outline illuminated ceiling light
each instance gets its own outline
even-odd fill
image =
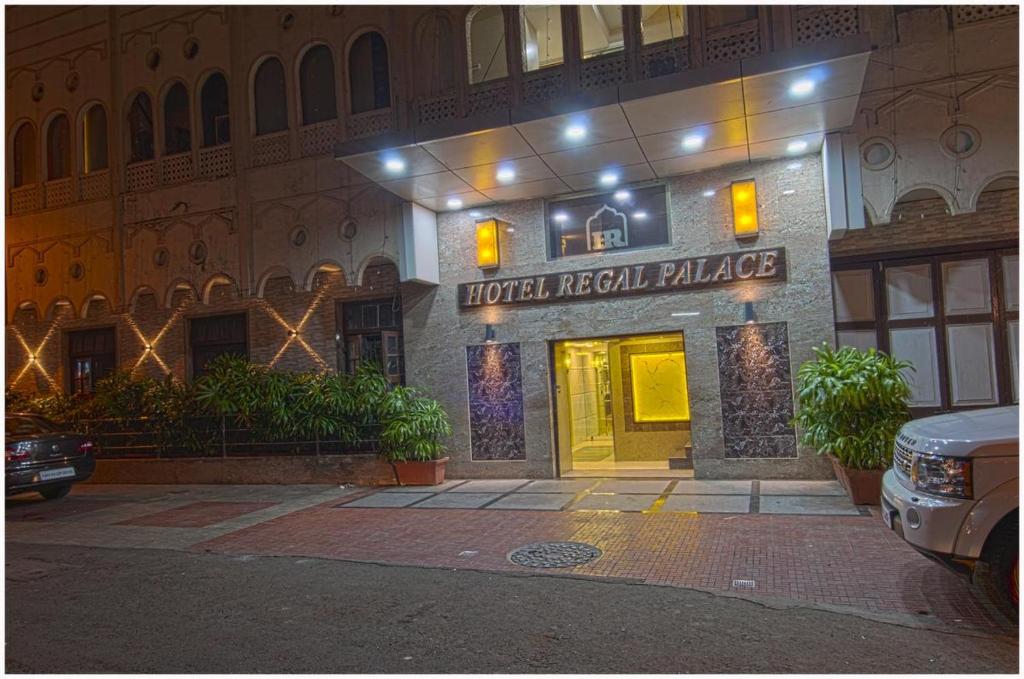
[[[782,190],[782,195],[791,195],[795,194],[795,190],[793,189],[788,189],[783,191]]]
[[[571,141],[579,141],[585,138],[587,134],[587,129],[585,126],[578,124],[574,124],[567,127],[564,134],[566,138]]]
[[[756,185],[753,179],[734,182],[731,186],[732,205],[734,225],[734,233],[737,238],[756,236],[758,232]]]
[[[803,140],[796,140],[789,143],[786,148],[787,153],[793,154],[800,153],[806,150],[808,146],[807,142]]]
[[[710,189],[703,191],[702,195],[705,197],[713,197],[717,191]]]
[[[692,134],[684,137],[682,141],[682,146],[685,151],[695,151],[700,149],[704,146],[705,139],[702,135],[696,134]]]
[[[392,173],[399,173],[404,171],[406,167],[405,162],[399,158],[390,158],[385,161],[384,166],[386,170]]]
[[[468,213],[470,217],[474,218],[478,218],[482,216],[482,212],[478,210],[473,210]]]
[[[633,219],[643,220],[648,217],[648,212],[640,210],[642,211],[637,211],[633,213]]]
[[[631,193],[626,190],[620,190],[615,192],[613,197],[617,201],[621,203],[626,201],[631,198]]]
[[[792,162],[786,166],[788,170],[797,170],[802,168],[802,163],[798,162]]]
[[[599,176],[599,181],[602,186],[612,186],[619,182],[619,176],[617,173],[609,171],[604,173]]]
[[[496,174],[496,178],[499,182],[506,183],[510,182],[514,180],[516,176],[515,170],[509,167],[505,167],[498,170]]]
[[[463,202],[461,199],[453,197],[448,199],[446,204],[449,209],[459,209],[463,207]]]
[[[815,90],[815,82],[807,78],[798,80],[791,84],[789,91],[790,95],[797,97],[804,97],[809,95]]]
[[[509,233],[514,233],[514,228],[515,227],[509,226],[507,227],[506,228],[506,232]]]
[[[553,219],[557,222],[562,223],[566,222],[568,219],[568,215],[564,212],[558,212],[553,215]]]
[[[688,311],[684,312],[675,312],[670,315],[673,317],[684,317],[699,316],[701,312],[697,311]]]

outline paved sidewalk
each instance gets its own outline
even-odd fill
[[[797,499],[813,512],[833,502],[832,512],[846,500],[825,484],[813,487],[760,482],[749,489],[684,480],[650,488],[588,478],[567,503],[545,510],[497,507],[539,501],[539,496],[569,495],[558,482],[521,481],[453,483],[408,507],[366,507],[367,500],[402,499],[418,493],[412,489],[375,490],[318,486],[79,486],[64,500],[47,502],[30,495],[7,499],[6,525],[7,542],[121,548],[151,548],[226,554],[311,557],[442,568],[616,578],[642,583],[680,586],[745,597],[776,599],[785,605],[816,604],[916,624],[1015,636],[1017,630],[970,585],[913,551],[883,526],[877,515],[765,513],[765,506]],[[531,569],[510,563],[508,553],[525,545],[545,541],[574,541],[596,546],[602,555],[588,564],[564,569]],[[587,497],[630,506],[618,509],[580,507]],[[473,495],[495,496],[475,510],[457,507]],[[726,512],[716,499],[725,497],[742,505],[736,512]],[[715,505],[693,512],[695,496]],[[676,498],[687,510],[674,509]]]
[[[382,508],[524,510],[555,511],[608,511],[654,513],[684,512],[744,514],[749,513],[859,516],[868,514],[868,509],[854,506],[836,481],[679,480],[665,479],[596,479],[555,480],[498,479],[492,480],[452,480],[435,487],[412,486],[383,489],[346,503],[347,508]]]

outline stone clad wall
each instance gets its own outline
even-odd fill
[[[407,381],[437,397],[451,414],[454,431],[451,468],[452,476],[499,477],[508,476],[552,477],[555,473],[549,343],[554,340],[682,330],[686,341],[695,472],[698,477],[824,477],[831,473],[825,463],[804,447],[791,459],[735,459],[725,456],[715,328],[743,323],[744,302],[752,300],[760,323],[787,322],[791,373],[813,355],[811,347],[834,337],[820,162],[814,155],[801,158],[799,169],[790,169],[791,159],[679,177],[669,180],[671,245],[598,257],[590,256],[547,261],[542,201],[524,201],[489,208],[485,214],[509,222],[515,232],[499,232],[503,266],[497,273],[482,273],[475,265],[474,219],[466,211],[439,214],[441,285],[414,300],[406,299],[405,334]],[[522,307],[517,306],[458,310],[457,284],[607,266],[622,266],[667,259],[785,246],[789,280],[693,291]],[[465,347],[483,343],[486,323],[496,326],[496,342],[520,344],[525,425],[525,460],[472,460]],[[761,234],[754,241],[740,242],[733,236],[729,182],[752,177],[757,181]],[[677,311],[698,311],[700,316],[672,317]],[[707,188],[717,190],[712,198],[702,195]]]

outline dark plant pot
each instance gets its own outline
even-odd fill
[[[446,465],[450,458],[445,457],[440,459],[427,461],[415,461],[395,462],[391,463],[395,471],[398,484],[402,486],[425,486],[438,485],[444,482]]]
[[[829,455],[836,477],[844,488],[854,505],[880,505],[882,479],[885,469],[863,470],[844,467],[834,456]]]

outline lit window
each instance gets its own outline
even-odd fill
[[[469,64],[469,83],[474,84],[507,77],[508,71],[506,52],[504,17],[501,6],[483,6],[474,8],[467,14],[467,41]]]
[[[620,51],[624,48],[624,38],[622,14],[622,7],[618,5],[580,5],[579,11],[582,58],[586,59]]]
[[[687,34],[686,11],[686,5],[641,5],[641,24],[642,44],[647,45],[683,37]]]
[[[520,8],[520,13],[523,53],[523,69],[528,72],[564,63],[561,15],[561,7],[556,5],[538,6],[524,6]]]

